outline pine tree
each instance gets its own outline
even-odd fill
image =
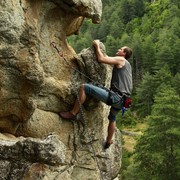
[[[151,112],[151,107],[153,103],[153,95],[156,90],[156,87],[154,85],[154,77],[152,76],[148,73],[146,73],[143,77],[143,79],[141,83],[136,89],[136,100],[135,104],[137,111],[138,115],[142,117],[146,117],[145,116],[150,114]]]
[[[180,98],[172,87],[163,84],[159,87],[159,91],[155,97],[155,102],[152,109],[152,114],[148,118],[149,123],[149,127],[142,137],[140,138],[136,147],[136,160],[138,164],[137,167],[138,175],[139,179],[168,180],[174,180],[180,178],[180,152],[179,148],[180,142],[179,140],[180,136]]]
[[[177,73],[173,79],[172,84],[178,95],[180,96],[180,82],[179,84],[180,80],[180,73]]]
[[[166,85],[171,85],[175,87],[176,89],[176,83],[178,79],[178,75],[177,78],[177,80],[174,79],[169,70],[167,66],[163,66],[159,71],[155,72],[155,74],[145,73],[141,82],[137,87],[136,90],[136,100],[135,104],[138,114],[142,117],[146,117],[144,116],[150,115],[151,111],[151,106],[153,105],[154,101],[154,96],[159,90],[159,85],[160,87],[162,83],[166,83]],[[174,85],[171,84],[175,83],[174,84]]]

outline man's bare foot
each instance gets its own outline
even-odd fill
[[[59,114],[62,118],[67,119],[75,119],[76,117],[76,115],[74,115],[70,112],[60,112]]]

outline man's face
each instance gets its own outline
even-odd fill
[[[124,51],[125,47],[123,47],[119,49],[118,50],[116,54],[116,55],[121,56],[125,56],[126,53]]]

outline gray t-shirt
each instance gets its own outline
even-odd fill
[[[120,94],[127,95],[125,96],[130,96],[132,92],[133,85],[132,80],[132,69],[130,64],[126,59],[125,64],[122,68],[117,68],[114,64],[113,70],[111,82],[111,90],[115,91],[113,92],[118,92]]]

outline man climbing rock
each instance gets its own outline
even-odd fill
[[[105,54],[102,53],[100,49],[100,41],[98,40],[94,40],[93,45],[95,48],[96,53],[98,62],[113,65],[111,84],[110,90],[97,86],[90,84],[82,84],[79,90],[78,99],[76,100],[74,105],[72,109],[68,112],[60,112],[60,116],[65,119],[75,119],[75,118],[78,113],[80,109],[80,105],[84,103],[86,99],[86,95],[91,96],[111,106],[108,118],[109,119],[108,132],[108,133],[104,147],[105,149],[109,148],[112,143],[112,138],[115,130],[116,124],[116,118],[117,114],[121,111],[122,108],[124,103],[124,99],[130,97],[132,90],[132,71],[130,63],[126,60],[131,57],[132,53],[132,51],[129,47],[125,46],[119,49],[114,57],[110,57]]]

